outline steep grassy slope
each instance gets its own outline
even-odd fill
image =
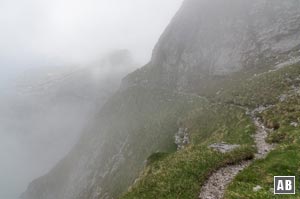
[[[249,118],[245,115],[244,110],[227,105],[220,105],[213,104],[203,107],[199,107],[191,112],[182,122],[188,130],[191,137],[191,144],[186,148],[180,151],[173,153],[155,161],[146,167],[139,179],[129,192],[122,197],[127,199],[134,198],[191,198],[196,198],[200,189],[200,185],[204,183],[209,174],[219,167],[246,159],[252,158],[254,150],[252,147],[253,143],[251,136],[254,132],[254,128]],[[230,153],[223,155],[208,148],[207,145],[212,143],[223,141],[234,144],[238,143],[242,145],[240,148]]]
[[[110,127],[104,139],[108,143],[114,143],[116,139],[123,146],[117,154],[111,156],[116,157],[116,163],[107,166],[108,169],[113,168],[108,175],[101,179],[101,183],[95,183],[103,189],[102,193],[110,193],[113,197],[117,197],[121,193],[129,186],[133,183],[137,175],[144,165],[146,158],[156,151],[160,151],[166,153],[170,153],[176,151],[176,146],[174,143],[174,136],[180,126],[178,122],[184,116],[192,109],[199,106],[206,106],[206,101],[202,99],[178,94],[162,89],[143,88],[139,87],[134,87],[116,95],[109,103],[106,110],[102,111],[103,118],[99,120],[107,120],[108,115],[113,116],[109,119]],[[109,146],[104,148],[105,154],[112,153],[113,149]],[[113,147],[118,148],[119,144]]]
[[[197,107],[204,107],[208,104],[205,99],[172,92],[167,90],[155,88],[147,88],[135,86],[130,88],[125,91],[121,91],[114,95],[103,107],[101,111],[89,124],[79,142],[67,157],[62,160],[49,174],[34,181],[29,187],[23,198],[47,198],[51,199],[62,198],[91,198],[116,197],[127,189],[134,181],[143,167],[148,156],[157,151],[169,153],[176,151],[176,146],[174,143],[174,136],[180,126],[180,118],[184,118],[187,113]]]
[[[181,122],[188,130],[191,137],[191,144],[186,148],[180,151],[170,154],[157,154],[151,157],[151,163],[146,166],[136,182],[122,198],[126,199],[151,198],[179,198],[184,199],[197,198],[201,186],[211,172],[224,165],[240,161],[252,157],[254,151],[251,146],[253,145],[253,140],[251,136],[255,130],[252,122],[246,114],[244,109],[238,108],[240,106],[251,109],[258,106],[275,104],[277,105],[259,115],[267,126],[274,129],[278,124],[280,128],[270,133],[269,141],[272,142],[280,143],[277,149],[270,154],[266,160],[258,160],[248,169],[241,173],[229,188],[226,198],[272,198],[273,196],[269,190],[272,186],[274,175],[294,175],[299,173],[300,165],[299,166],[300,157],[297,152],[300,144],[299,142],[300,132],[299,127],[292,127],[291,123],[300,124],[299,111],[299,97],[300,69],[299,65],[294,65],[275,71],[263,73],[252,77],[237,84],[232,84],[228,83],[224,89],[215,96],[210,98],[214,102],[205,107],[201,106],[190,112]],[[208,148],[208,144],[223,141],[234,144],[242,144],[241,148],[225,155],[215,152]],[[263,191],[254,193],[252,189],[257,185],[264,186]]]
[[[240,81],[233,84],[227,84],[222,91],[219,92],[216,97],[214,97],[216,101],[220,101],[226,103],[230,103],[253,108],[262,105],[268,105],[277,103],[279,101],[280,95],[288,94],[292,90],[293,90],[292,86],[299,85],[299,80],[300,67],[297,63],[296,65],[291,65],[275,71],[267,72],[262,73],[258,75],[251,76],[245,79],[240,79]]]
[[[296,189],[296,195],[284,196],[278,196],[274,197],[272,188],[273,186],[273,176],[295,176],[299,180],[300,162],[300,157],[299,153],[300,149],[300,91],[300,68],[298,64],[284,69],[275,73],[274,81],[276,77],[278,82],[288,82],[288,84],[284,84],[279,88],[285,94],[280,97],[281,98],[280,102],[275,103],[275,105],[259,114],[267,127],[274,128],[270,132],[267,140],[271,143],[276,143],[278,146],[266,159],[257,161],[247,169],[239,175],[229,188],[225,198],[231,199],[238,198],[256,199],[281,198],[299,198],[299,189]],[[266,84],[265,87],[275,91],[277,84]],[[258,185],[262,187],[261,191],[255,192],[251,189]],[[296,187],[299,187],[299,181],[296,181]],[[271,104],[275,100],[273,99],[267,103]]]

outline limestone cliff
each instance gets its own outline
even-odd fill
[[[147,83],[179,89],[189,89],[208,77],[221,77],[241,70],[266,69],[266,66],[274,66],[283,62],[297,58],[300,54],[300,2],[296,0],[288,0],[284,1],[278,0],[234,0],[230,1],[220,0],[186,0],[174,18],[161,37],[154,50],[151,62],[143,69],[129,76],[125,81],[126,86],[139,83]]]

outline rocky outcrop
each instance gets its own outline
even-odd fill
[[[179,150],[184,149],[189,143],[190,145],[190,140],[188,132],[188,129],[186,128],[179,128],[178,132],[175,135],[175,143],[177,146],[177,150]]]
[[[128,77],[125,82],[128,85],[144,83],[169,87],[181,90],[189,89],[200,83],[202,79],[215,78],[221,77],[244,69],[249,70],[258,69],[262,69],[266,70],[266,66],[276,66],[294,60],[298,60],[300,53],[300,2],[293,0],[254,0],[250,1],[242,0],[233,0],[229,2],[221,0],[186,0],[180,10],[167,28],[154,49],[152,59],[148,66]]]

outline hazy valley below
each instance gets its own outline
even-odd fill
[[[151,1],[146,0],[136,1],[131,5],[132,1],[106,0],[95,1],[91,0],[79,0],[71,1],[67,0],[39,1],[4,0],[0,2],[0,23],[1,27],[0,40],[0,160],[0,199],[18,199],[25,192],[32,181],[46,174],[67,155],[78,141],[100,109],[119,88],[122,78],[148,62],[154,44],[168,22],[181,4],[181,0]],[[153,23],[144,23],[151,20]]]
[[[70,66],[42,67],[34,67],[25,71],[3,72],[2,75],[6,76],[7,82],[2,78],[3,83],[1,89],[0,104],[1,138],[0,142],[1,149],[0,156],[2,164],[0,169],[3,174],[0,181],[1,186],[0,191],[0,198],[13,199],[18,198],[26,188],[29,182],[48,172],[61,159],[66,155],[77,141],[83,130],[107,100],[119,87],[122,78],[131,71],[135,70],[138,65],[133,61],[130,53],[126,50],[120,50],[109,53],[103,58],[98,61],[83,67]]]

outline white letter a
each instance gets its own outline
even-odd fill
[[[284,188],[283,181],[281,180],[278,181],[277,190],[281,190],[284,191]]]

